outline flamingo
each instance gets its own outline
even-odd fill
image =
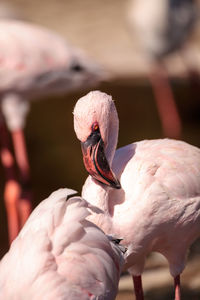
[[[198,11],[196,0],[152,0],[148,1],[144,0],[130,0],[128,8],[128,19],[131,31],[131,33],[138,37],[138,42],[140,50],[151,64],[153,64],[153,69],[149,77],[153,90],[157,107],[162,125],[164,136],[175,138],[180,138],[182,129],[181,121],[172,90],[170,86],[164,60],[170,55],[178,51],[182,51],[187,41],[191,35],[195,26],[197,17],[197,9]]]
[[[85,218],[94,210],[98,213],[98,209],[90,205],[84,200],[79,197],[72,197],[77,193],[73,190],[65,188],[54,192],[46,199],[39,204],[29,217],[23,228],[17,237],[13,242],[9,251],[3,258],[0,263],[0,299],[5,299],[9,300],[16,299],[50,299],[71,299],[75,300],[82,299],[107,299],[111,300],[115,298],[118,288],[118,283],[121,269],[124,262],[124,247],[119,245],[119,240],[110,236],[108,237],[96,226]]]
[[[102,229],[106,234],[111,233],[122,238],[128,249],[125,267],[133,277],[137,300],[144,299],[142,287],[141,275],[144,268],[146,256],[153,251],[161,253],[168,260],[170,272],[174,279],[175,289],[175,299],[180,300],[180,275],[184,268],[187,250],[200,233],[200,149],[183,141],[168,139],[146,140],[133,143],[116,150],[118,136],[119,122],[116,108],[111,96],[99,91],[93,91],[79,99],[74,108],[74,126],[77,137],[81,143],[84,165],[89,174],[82,190],[82,197],[105,213],[90,216],[90,220]]]
[[[62,37],[51,31],[34,24],[17,20],[5,19],[0,21],[0,89],[1,111],[12,136],[16,160],[19,169],[20,185],[17,183],[14,167],[14,160],[10,147],[5,125],[3,118],[1,118],[0,131],[0,135],[7,138],[1,140],[2,162],[6,171],[6,176],[7,182],[5,190],[5,203],[7,210],[8,220],[9,238],[10,242],[14,239],[30,213],[31,209],[30,170],[23,131],[25,124],[25,120],[30,107],[30,100],[52,94],[59,93],[64,93],[93,85],[103,78],[103,72],[99,66],[87,57],[78,49],[69,45]]]

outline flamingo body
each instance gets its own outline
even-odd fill
[[[74,110],[74,122],[76,134],[82,144],[88,147],[88,157],[84,161],[87,169],[87,164],[94,162],[96,172],[102,176],[96,177],[91,173],[83,187],[82,195],[87,201],[103,210],[104,214],[88,217],[107,233],[115,234],[123,238],[123,243],[128,246],[126,266],[132,275],[139,276],[143,270],[146,256],[152,251],[158,251],[168,259],[171,275],[175,277],[180,274],[184,268],[187,250],[191,244],[200,234],[199,230],[200,222],[200,149],[184,142],[170,139],[147,140],[130,144],[115,151],[118,137],[118,118],[112,97],[98,91],[94,91],[79,99]],[[105,181],[109,167],[120,181],[121,189],[115,189],[110,180]],[[88,144],[94,134],[99,135],[98,144]],[[98,132],[91,130],[93,122],[99,126]],[[100,142],[103,146],[103,150],[98,148]],[[108,163],[106,169],[104,166],[106,158]],[[83,156],[87,155],[84,147]],[[96,146],[95,153],[93,157],[93,150]]]
[[[90,214],[89,210],[95,210],[84,200],[79,197],[73,197],[66,201],[66,197],[73,196],[75,191],[67,189],[60,189],[49,196],[46,200],[42,201],[32,213],[18,236],[13,242],[9,251],[4,257],[0,264],[0,299],[14,300],[21,299],[110,299],[114,299],[116,295],[121,267],[123,263],[123,258],[120,246],[116,245],[108,239],[103,232],[92,223],[85,219]]]
[[[113,161],[112,168],[116,175],[120,180],[122,190],[109,190],[107,197],[111,220],[104,225],[104,219],[100,221],[101,226],[106,232],[109,223],[109,231],[122,237],[125,244],[129,246],[127,254],[133,254],[128,259],[132,274],[137,275],[141,274],[143,270],[146,256],[152,251],[156,251],[161,253],[168,259],[171,273],[174,277],[183,271],[185,264],[185,257],[190,244],[200,235],[199,231],[200,221],[200,177],[199,173],[200,153],[199,149],[183,142],[167,139],[160,140],[148,140],[135,143],[121,148],[116,151]],[[102,187],[95,183],[89,176],[83,188],[82,196],[94,205],[99,205]],[[95,201],[90,200],[95,194],[99,195]]]

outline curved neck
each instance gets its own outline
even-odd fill
[[[113,112],[112,116],[109,122],[108,131],[107,142],[108,140],[107,144],[105,148],[105,154],[108,161],[111,167],[113,159],[117,145],[118,140],[119,122],[119,121],[116,109]]]
[[[82,194],[81,196],[85,199],[91,204],[98,207],[99,208],[104,211],[104,212],[109,214],[108,201],[109,187],[105,185],[99,183],[95,180],[89,175],[84,184],[82,190]]]
[[[88,176],[84,185],[82,189],[82,197],[88,202],[94,206],[99,208],[102,212],[98,213],[94,213],[94,211],[92,214],[88,219],[93,222],[103,230],[108,233],[108,232],[112,232],[112,219],[109,210],[109,187],[99,184],[93,180],[91,176]]]

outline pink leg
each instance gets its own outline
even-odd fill
[[[19,203],[20,226],[20,227],[24,227],[23,226],[29,216],[31,212],[32,206],[31,202],[32,198],[32,194],[30,186],[30,170],[27,153],[25,140],[23,131],[21,130],[17,130],[12,132],[12,136],[15,153],[17,164],[19,168],[21,184],[22,186],[22,191]]]
[[[180,285],[180,275],[177,275],[174,279],[175,293],[175,300],[181,300]]]
[[[180,138],[181,136],[181,122],[179,114],[177,108],[169,82],[167,75],[164,70],[159,68],[159,70],[155,73],[150,76],[150,79],[155,97],[155,99],[162,126],[163,130],[164,136],[172,138]]]
[[[133,280],[135,292],[136,300],[144,300],[143,290],[142,285],[142,281],[141,276],[133,276]]]
[[[0,141],[1,147],[0,152],[2,164],[4,168],[5,172],[6,181],[5,183],[4,194],[5,208],[6,206],[8,225],[9,242],[10,244],[14,240],[18,233],[20,228],[19,224],[18,211],[18,202],[20,191],[20,187],[18,182],[16,178],[16,174],[14,158],[10,149],[9,137],[7,129],[3,121],[0,124]]]

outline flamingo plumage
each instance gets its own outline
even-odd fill
[[[7,181],[5,191],[5,197],[8,219],[9,238],[10,242],[15,238],[19,230],[23,225],[31,211],[30,169],[23,130],[25,126],[26,117],[30,107],[30,100],[58,93],[65,93],[90,86],[97,83],[103,77],[103,73],[100,67],[86,56],[81,50],[69,45],[64,38],[53,32],[40,26],[23,21],[8,19],[2,19],[0,22],[0,74],[1,78],[0,87],[1,112],[12,135],[13,142],[16,160],[19,170],[20,184],[18,184],[14,168],[14,161],[8,140],[5,124],[2,117],[0,123],[2,162],[6,171],[6,177]]]
[[[121,269],[124,262],[123,255],[124,248],[116,243],[114,238],[108,237],[95,225],[85,218],[94,210],[98,213],[98,208],[94,208],[85,201],[79,197],[72,197],[77,193],[73,190],[64,188],[56,191],[38,205],[29,217],[23,228],[17,237],[13,242],[8,252],[3,258],[0,263],[0,299],[14,300],[23,299],[60,299],[81,299],[85,300],[94,299],[114,299],[118,289],[118,283]]]
[[[131,144],[116,150],[118,136],[119,122],[116,108],[111,96],[99,91],[93,91],[78,100],[74,109],[74,126],[76,134],[81,143],[85,167],[90,175],[83,186],[82,197],[92,204],[102,209],[104,213],[89,218],[107,233],[115,234],[123,238],[123,242],[128,248],[127,252],[126,267],[133,276],[137,300],[143,299],[141,276],[144,268],[146,256],[152,251],[159,252],[168,260],[170,272],[174,278],[175,286],[175,299],[180,300],[180,275],[184,268],[187,251],[189,247],[200,234],[199,228],[200,224],[200,149],[181,141],[169,139],[145,140]]]

